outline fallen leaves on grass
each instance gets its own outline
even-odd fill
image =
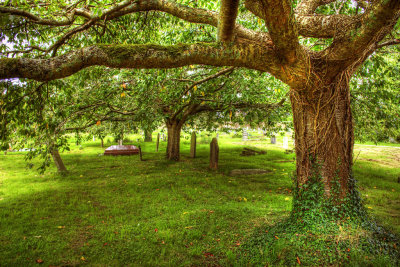
[[[39,258],[40,259],[36,259],[36,263],[40,264],[44,263],[44,260],[43,260]]]
[[[214,255],[212,253],[208,252],[204,252],[203,255],[205,258],[210,257],[214,257]]]

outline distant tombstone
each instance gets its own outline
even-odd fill
[[[284,149],[288,149],[289,148],[288,143],[288,138],[289,137],[285,136],[283,138],[283,147]]]
[[[276,144],[276,136],[274,135],[272,136],[271,137],[271,144]]]
[[[157,134],[156,150],[158,153],[159,149],[159,145],[160,137],[160,133]]]
[[[93,141],[95,141],[95,136],[93,134]]]
[[[219,148],[217,139],[215,138],[213,138],[211,143],[210,144],[210,169],[212,169],[216,170],[218,167],[218,166]]]
[[[195,131],[193,131],[191,137],[190,155],[191,158],[195,158],[196,156],[196,135]]]
[[[141,146],[138,146],[139,154],[140,161],[143,161],[142,154]]]
[[[242,141],[247,141],[248,139],[248,134],[247,130],[244,129],[242,135]]]
[[[166,141],[166,136],[163,132],[162,136],[162,140],[165,141]]]

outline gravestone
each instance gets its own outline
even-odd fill
[[[271,137],[271,144],[276,144],[276,136],[274,135],[272,136]]]
[[[158,153],[159,149],[159,145],[160,137],[160,133],[157,134],[156,150]]]
[[[140,161],[143,161],[142,154],[141,146],[138,146],[139,153]]]
[[[248,134],[247,130],[244,129],[242,135],[242,141],[247,141],[248,139]]]
[[[288,143],[288,138],[289,137],[285,136],[283,138],[283,147],[284,149],[288,149],[289,148]]]
[[[191,158],[195,158],[196,156],[196,134],[193,130],[191,137],[191,140],[190,155]]]
[[[93,141],[95,141],[95,136],[93,134]]]
[[[218,167],[218,166],[219,148],[217,139],[215,138],[213,138],[210,144],[210,169],[215,169],[215,171]]]

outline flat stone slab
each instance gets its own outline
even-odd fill
[[[114,145],[109,147],[105,150],[104,155],[115,155],[113,156],[122,155],[128,155],[139,154],[139,150],[136,146],[132,145]]]
[[[267,173],[271,173],[272,171],[264,169],[235,169],[231,171],[229,175],[232,176],[249,175],[263,174]]]

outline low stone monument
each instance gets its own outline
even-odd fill
[[[215,171],[218,167],[218,166],[219,148],[217,139],[215,138],[213,138],[210,144],[210,169],[215,169]]]
[[[283,138],[283,147],[284,149],[288,149],[289,147],[288,142],[288,138],[289,137],[285,136]]]
[[[242,135],[242,141],[247,141],[248,139],[248,134],[247,130],[244,129]]]

